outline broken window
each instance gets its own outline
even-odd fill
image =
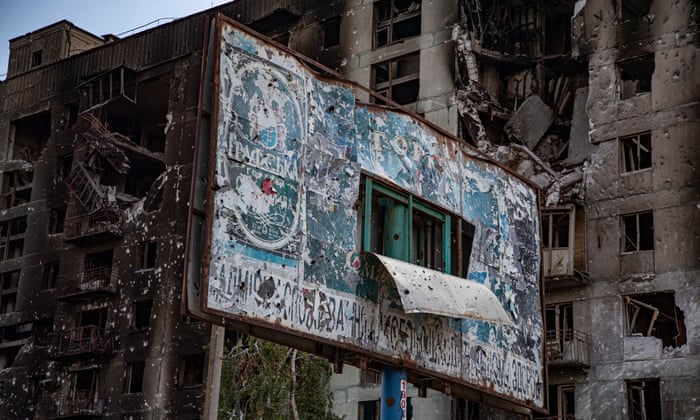
[[[43,52],[42,50],[37,50],[32,53],[31,58],[31,66],[32,68],[40,66],[42,64]]]
[[[622,163],[623,172],[631,172],[652,167],[652,155],[651,136],[650,132],[646,132],[630,136],[620,138]]]
[[[45,263],[42,268],[42,290],[45,290],[54,288],[59,274],[60,266],[60,261],[59,260],[51,262]]]
[[[148,269],[156,267],[157,246],[157,242],[153,241],[148,242],[142,242],[140,245],[140,269]]]
[[[537,415],[535,418],[555,420],[571,420],[575,419],[575,384],[562,384],[560,385],[549,385],[548,389],[549,401],[549,410],[548,415]]]
[[[553,211],[551,212],[547,212],[542,216],[543,248],[549,249],[554,248],[569,248],[570,220],[570,211]]]
[[[81,112],[100,106],[112,101],[122,99],[132,103],[136,102],[135,81],[136,72],[123,66],[120,66],[96,75],[81,83],[77,86],[80,96],[80,108]]]
[[[573,275],[573,267],[572,263],[573,255],[573,240],[572,236],[574,232],[574,214],[572,210],[566,209],[544,211],[542,217],[542,242],[543,270],[546,277]]]
[[[178,376],[177,385],[180,387],[190,387],[199,386],[203,383],[204,375],[204,365],[205,357],[204,353],[199,353],[180,357],[178,363]]]
[[[11,159],[18,160],[23,160],[29,162],[34,162],[38,160],[51,134],[51,120],[50,113],[47,111],[26,117],[12,122],[12,128],[14,133]]]
[[[64,205],[64,207],[55,208],[50,210],[49,225],[49,234],[56,234],[63,233],[64,227],[64,223],[67,209]]]
[[[17,170],[5,172],[2,176],[2,209],[8,209],[23,204],[27,203],[31,200],[31,196],[33,177],[33,170]]]
[[[358,420],[379,420],[380,416],[380,400],[370,400],[368,401],[362,401],[358,402]]]
[[[661,419],[661,404],[660,381],[657,379],[649,379],[645,380],[625,381],[628,403],[628,416],[629,420],[644,420]]]
[[[654,238],[653,215],[652,211],[643,212],[621,216],[622,222],[623,238],[622,249],[623,253],[635,252],[654,249]]]
[[[633,20],[648,15],[650,11],[652,0],[617,0],[618,14],[619,18],[623,21]]]
[[[150,325],[151,314],[152,310],[153,300],[143,300],[141,301],[136,301],[133,306],[133,311],[132,328],[135,330],[139,330],[148,329]]]
[[[363,191],[365,203],[363,210],[363,246],[365,250],[410,262],[414,264],[465,277],[468,271],[468,265],[473,237],[473,226],[459,218],[420,201],[415,196],[389,188],[366,177]]]
[[[654,72],[655,65],[654,58],[654,54],[648,54],[643,56],[625,60],[619,61],[618,65],[620,77],[620,97],[622,100],[631,98],[641,93],[651,92],[652,84],[652,76]]]
[[[99,383],[99,370],[94,368],[90,369],[80,370],[73,373],[71,382],[70,399],[73,400],[75,405],[87,409],[97,404],[97,400]]]
[[[676,305],[673,292],[664,292],[642,295],[624,296],[626,310],[627,336],[653,336],[661,339],[664,347],[678,347],[686,344],[687,339],[683,313]]]
[[[461,398],[457,398],[452,401],[454,401],[454,410],[456,415],[453,418],[461,420],[480,420],[480,403],[466,399]]]
[[[13,219],[0,223],[0,261],[17,258],[21,257],[23,255],[24,239],[27,227],[26,216]]]
[[[108,307],[103,307],[101,308],[95,309],[78,312],[77,317],[77,327],[91,326],[95,326],[100,329],[104,329],[107,325]]]
[[[420,60],[418,52],[376,64],[372,66],[373,80],[373,89],[380,95],[402,105],[413,103],[417,101],[419,92],[419,62]],[[379,98],[373,98],[374,103],[385,104],[387,103]]]
[[[421,0],[380,0],[375,2],[375,31],[374,46],[377,48],[419,35],[421,31]]]
[[[15,270],[0,274],[0,313],[4,313],[15,312],[20,274],[20,270]]]
[[[573,321],[573,307],[571,303],[562,303],[558,304],[547,305],[545,311],[546,317],[547,352],[549,360],[554,360],[559,359],[566,350],[569,342],[573,339],[573,332],[574,328]]]
[[[321,22],[322,42],[322,48],[326,49],[340,44],[340,16],[337,16],[329,19],[327,19]]]
[[[67,179],[72,169],[73,157],[72,153],[63,155],[57,157],[57,163],[55,179],[56,183]]]
[[[143,382],[145,366],[145,361],[139,361],[137,362],[127,363],[125,369],[124,375],[123,394],[138,393],[143,390]]]

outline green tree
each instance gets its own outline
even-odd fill
[[[226,352],[223,360],[219,409],[219,419],[310,419],[333,420],[340,418],[331,413],[332,401],[332,394],[329,389],[331,371],[329,363],[323,359],[290,348],[251,337],[244,337],[232,348]]]

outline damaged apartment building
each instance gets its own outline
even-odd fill
[[[8,76],[0,85],[0,278],[0,418],[199,418],[204,402],[210,326],[181,313],[182,278],[202,72],[202,53],[209,19],[216,13],[227,15],[377,92],[379,97],[361,93],[358,100],[404,107],[470,143],[475,154],[486,155],[531,180],[540,188],[543,277],[545,296],[548,413],[534,413],[545,418],[677,419],[699,417],[700,361],[700,192],[698,180],[700,118],[700,59],[697,46],[700,12],[697,0],[448,0],[246,1],[240,0],[124,38],[92,35],[64,20],[11,40]],[[332,379],[335,412],[350,419],[378,419],[379,372],[348,367]],[[411,387],[408,394],[413,418],[517,418],[515,414],[429,390],[426,395]]]

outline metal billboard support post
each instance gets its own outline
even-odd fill
[[[399,369],[388,366],[384,366],[382,372],[381,397],[380,419],[385,420],[406,420],[406,409],[407,399],[406,395],[407,385],[407,373],[405,369]]]

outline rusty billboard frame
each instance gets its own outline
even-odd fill
[[[541,390],[539,399],[523,399],[494,390],[493,384],[471,382],[415,364],[411,360],[377,352],[368,352],[367,348],[285,327],[279,322],[267,322],[263,318],[231,313],[208,307],[208,296],[206,292],[210,285],[209,267],[211,262],[211,240],[215,210],[214,201],[216,180],[218,109],[219,101],[213,99],[218,97],[219,77],[223,26],[227,26],[269,47],[292,60],[299,61],[299,66],[319,80],[340,84],[352,90],[367,90],[355,84],[331,77],[316,74],[307,64],[308,60],[254,32],[233,20],[218,14],[210,23],[202,59],[200,101],[197,129],[196,161],[190,200],[191,205],[186,250],[187,254],[183,290],[183,312],[216,324],[323,356],[339,367],[346,363],[365,368],[370,367],[375,368],[383,364],[400,365],[409,369],[409,380],[458,396],[477,400],[515,412],[527,413],[531,410],[540,411],[545,403],[544,390],[545,372],[543,339],[539,347],[538,386]],[[440,128],[411,114],[408,118],[453,143],[455,149],[467,154],[469,158],[496,168],[534,191],[532,184],[476,152]],[[543,300],[540,293],[537,299],[541,318],[543,310]],[[538,265],[537,286],[542,291],[542,282]],[[364,107],[382,113],[387,110],[368,105]],[[330,71],[317,64],[311,65],[337,77]],[[539,207],[535,193],[534,205],[539,216]]]

